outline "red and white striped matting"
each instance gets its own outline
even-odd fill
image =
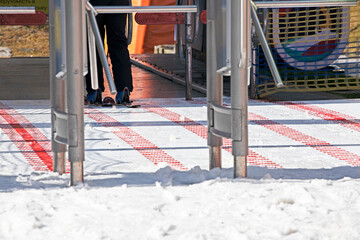
[[[138,100],[142,107],[134,109],[119,107],[110,108],[92,107],[85,107],[85,136],[86,160],[88,168],[92,170],[110,170],[114,168],[136,170],[136,166],[149,166],[149,171],[152,171],[151,167],[163,163],[177,170],[186,170],[196,166],[207,169],[208,165],[207,131],[206,120],[206,100],[202,98],[191,101],[180,99],[152,99]],[[276,168],[329,168],[337,166],[360,166],[360,113],[358,100],[343,100],[300,102],[283,102],[273,103],[250,100],[249,105],[249,149],[248,164],[261,167]],[[52,171],[51,130],[49,101],[0,101],[0,165],[16,170],[16,165],[27,164],[35,171]],[[229,163],[224,167],[232,167],[231,147],[231,140],[224,138],[223,159]]]

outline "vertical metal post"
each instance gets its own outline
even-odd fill
[[[89,72],[88,59],[88,53],[87,48],[88,50],[87,41],[88,43],[87,34],[87,22],[86,11],[82,11],[82,19],[84,19],[83,24],[83,29],[85,29],[83,32],[83,74],[84,78]],[[82,0],[84,3],[84,7],[88,0]]]
[[[51,123],[52,131],[52,139],[53,165],[53,171],[63,175],[66,171],[65,166],[65,161],[66,145],[56,142],[54,137],[55,133],[55,129],[54,125],[55,121],[54,116],[55,118],[54,110],[65,112],[65,81],[56,78],[56,74],[61,71],[64,70],[60,60],[61,52],[62,50],[60,45],[55,43],[58,41],[55,39],[61,39],[61,36],[59,36],[61,25],[61,19],[60,14],[55,13],[61,11],[60,3],[59,0],[49,0],[49,25],[50,59],[50,83],[51,115],[52,119]],[[55,19],[56,16],[60,17],[60,19]]]
[[[273,57],[269,46],[268,46],[266,38],[262,30],[260,22],[257,16],[256,11],[254,6],[250,5],[251,16],[253,21],[255,30],[263,50],[266,59],[271,72],[273,77],[273,79],[277,87],[282,87],[283,85],[281,78],[281,77],[277,68],[276,63]]]
[[[84,109],[83,94],[84,90],[83,77],[83,30],[84,32],[83,25],[84,17],[83,12],[85,9],[84,2],[80,0],[76,1],[72,0],[66,0],[65,4],[66,22],[66,41],[67,45],[66,52],[67,78],[67,97],[68,119],[68,134],[69,156],[69,160],[71,163],[71,185],[76,185],[83,182],[84,141]]]
[[[98,73],[97,65],[96,50],[95,37],[92,28],[90,24],[90,20],[89,13],[87,15],[87,30],[88,36],[87,34],[88,42],[89,56],[90,68],[89,70],[91,78],[91,83],[92,89],[97,89],[99,88],[98,83],[98,78],[97,71]]]
[[[191,13],[186,13],[186,30],[185,28],[186,36],[186,68],[186,74],[185,78],[186,82],[185,84],[186,90],[186,100],[192,100],[192,46],[191,31],[192,33],[191,24],[192,20],[191,19]],[[188,0],[187,2],[189,6],[190,4],[190,0]]]
[[[226,1],[226,38],[226,66],[231,66],[231,3],[230,1]]]
[[[250,62],[250,53],[251,47],[250,38],[251,34],[250,27],[250,0],[245,0],[241,1],[237,0],[232,0],[231,5],[231,49],[232,47],[231,56],[231,108],[234,110],[241,110],[241,116],[232,115],[232,136],[232,153],[234,156],[234,177],[247,177],[248,134],[248,86]],[[237,117],[241,117],[240,126],[236,126],[238,121]]]
[[[256,84],[257,72],[257,68],[258,60],[257,56],[258,52],[258,43],[254,41],[253,40],[253,44],[254,50],[252,50],[252,63],[250,79],[250,97],[251,99],[255,99],[256,97],[256,88],[257,82]]]
[[[222,104],[222,87],[216,84],[221,84],[222,82],[216,80],[217,61],[216,50],[216,43],[215,20],[216,14],[215,1],[211,0],[207,0],[207,36],[206,41],[207,63],[206,67],[207,83],[208,120],[208,127],[207,138],[209,149],[209,168],[221,167],[221,154],[222,138],[214,135],[210,130],[212,122],[213,115],[213,111],[210,107],[211,103]]]

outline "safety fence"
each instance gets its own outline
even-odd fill
[[[263,51],[260,45],[255,40],[253,47],[253,71],[252,75],[255,96],[260,98],[278,92],[300,92],[346,90],[360,89],[360,8],[359,4],[353,7],[321,7],[287,8],[259,9],[258,13],[262,22],[262,27],[284,84],[283,88],[276,88]]]

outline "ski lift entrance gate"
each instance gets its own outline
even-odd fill
[[[216,9],[214,0],[207,0],[207,93],[208,115],[208,141],[210,156],[210,168],[221,167],[221,153],[222,137],[232,138],[232,152],[234,156],[234,176],[247,177],[248,131],[247,109],[248,105],[248,85],[250,73],[251,27],[251,17],[277,87],[282,87],[282,82],[271,54],[255,11],[256,5],[267,9],[273,6],[288,7],[290,3],[292,7],[313,6],[328,6],[335,4],[343,6],[346,0],[318,1],[270,1],[258,2],[231,0],[231,64],[218,69],[216,61],[217,55],[216,34],[223,34],[223,29],[217,25],[216,17],[221,14],[221,9]],[[85,0],[49,0],[50,51],[51,99],[52,139],[52,149],[54,153],[54,170],[62,174],[65,170],[65,155],[67,147],[71,170],[71,186],[83,182],[84,140],[84,106],[83,99],[84,85],[83,76],[87,71],[86,60],[86,17],[85,10],[86,8],[91,25],[91,30],[95,32],[95,41],[100,45],[96,30],[96,21],[94,21],[94,13],[124,13],[147,12],[157,13],[162,12],[184,12],[189,13],[198,11],[195,6],[121,7],[93,7]],[[231,107],[224,107],[222,101],[222,76],[231,72]],[[109,82],[110,92],[115,93],[113,82]],[[106,72],[109,65],[103,64]],[[99,54],[104,56],[100,49]],[[112,79],[109,75],[108,81]]]
[[[65,155],[68,151],[68,158],[70,162],[71,185],[75,185],[79,183],[83,182],[83,162],[85,158],[84,149],[84,101],[83,97],[84,87],[84,82],[83,77],[87,74],[88,68],[86,58],[87,60],[87,42],[86,16],[88,19],[88,32],[90,63],[89,70],[96,72],[94,68],[96,64],[93,59],[95,59],[95,42],[97,47],[108,82],[111,93],[116,93],[116,89],[109,68],[95,18],[95,14],[134,13],[140,12],[153,13],[170,12],[187,13],[187,19],[190,19],[189,14],[198,12],[197,6],[192,5],[184,6],[152,6],[144,7],[118,6],[94,7],[86,0],[49,0],[49,20],[50,42],[50,74],[52,138],[52,150],[54,154],[54,171],[61,174],[65,172]],[[96,86],[97,82],[94,78],[91,85]]]

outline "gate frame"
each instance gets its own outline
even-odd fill
[[[83,163],[85,159],[84,142],[84,101],[83,97],[84,89],[84,82],[83,77],[88,72],[86,49],[86,23],[85,11],[87,11],[89,17],[89,21],[94,34],[95,40],[99,54],[104,58],[105,54],[99,34],[95,18],[95,15],[99,13],[127,13],[146,12],[150,13],[169,12],[185,12],[189,15],[198,11],[196,6],[160,6],[138,7],[114,6],[98,7],[94,7],[86,0],[49,0],[49,19],[50,41],[50,72],[51,106],[52,146],[52,150],[54,154],[54,172],[61,174],[65,173],[65,157],[67,148],[70,162],[70,177],[72,186],[80,184],[84,182],[84,174]],[[107,59],[102,59],[102,63],[108,76],[109,85],[112,93],[116,92],[115,86],[107,63]],[[58,15],[58,19],[54,18]]]

